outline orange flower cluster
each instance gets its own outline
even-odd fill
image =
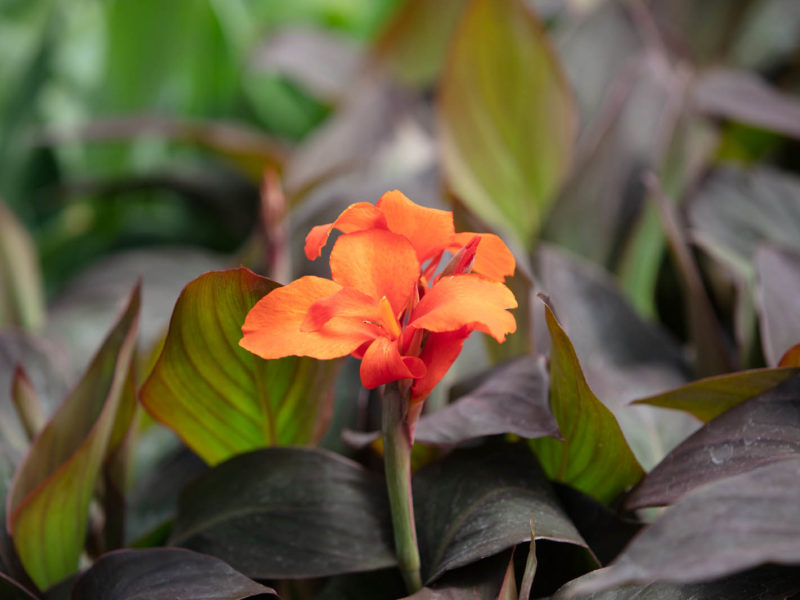
[[[474,330],[485,332],[501,342],[516,329],[515,319],[508,309],[518,306],[512,293],[502,281],[515,272],[514,257],[500,238],[493,234],[455,233],[452,212],[418,206],[397,190],[384,194],[377,204],[357,203],[350,206],[332,223],[314,227],[306,238],[305,252],[310,261],[318,258],[333,228],[342,232],[330,253],[331,280],[313,276],[303,277],[266,295],[250,311],[242,328],[240,346],[268,360],[293,355],[330,359],[351,354],[361,360],[360,376],[364,387],[372,388],[394,381],[411,379],[411,401],[423,400],[445,374],[462,349],[465,338]],[[445,251],[453,254],[452,260],[437,274]]]

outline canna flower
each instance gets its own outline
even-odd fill
[[[314,227],[306,238],[305,252],[310,261],[319,257],[333,229],[341,232],[330,253],[331,280],[309,275],[270,292],[249,311],[242,329],[240,346],[268,360],[292,355],[331,359],[350,354],[361,360],[360,375],[364,386],[371,389],[393,381],[411,380],[411,402],[421,402],[441,379],[461,351],[464,341],[474,329],[489,334],[500,342],[517,328],[513,315],[507,310],[517,307],[516,299],[502,281],[515,271],[514,257],[500,238],[492,234],[455,233],[452,212],[426,208],[415,204],[398,191],[385,193],[376,205],[359,202],[350,206],[332,223]],[[454,256],[441,272],[437,273],[446,251]]]

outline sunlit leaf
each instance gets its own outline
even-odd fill
[[[198,454],[212,465],[239,453],[274,444],[310,444],[318,440],[324,431],[332,394],[330,389],[337,370],[337,362],[295,357],[266,361],[238,347],[242,324],[248,311],[259,299],[279,285],[244,268],[207,273],[187,285],[176,303],[163,351],[151,374],[141,390],[141,401],[150,414],[174,430]]]
[[[709,421],[735,406],[774,387],[787,380],[800,374],[800,368],[790,368],[769,368],[744,371],[702,379],[664,393],[637,400],[633,404],[646,404],[688,412],[703,421]]]
[[[711,481],[751,470],[766,463],[784,459],[792,455],[800,456],[800,406],[797,401],[800,396],[800,378],[796,377],[760,395],[731,409],[711,421],[676,448],[635,487],[625,501],[625,506],[630,509],[670,504],[689,490]]]
[[[551,373],[550,401],[564,441],[546,438],[529,441],[549,478],[569,484],[603,502],[609,502],[641,478],[643,471],[628,445],[614,416],[597,398],[587,384],[571,342],[554,315],[551,307],[545,303],[545,316],[551,339],[550,369]]]
[[[38,436],[17,472],[7,499],[8,526],[21,561],[29,575],[40,588],[46,588],[76,571],[87,528],[88,508],[108,446],[135,347],[140,299],[139,286],[134,289],[124,313],[111,331],[81,380]]]
[[[794,565],[800,563],[800,493],[800,457],[778,461],[738,475],[718,480],[698,488],[683,497],[636,537],[610,566],[585,583],[575,587],[575,592],[601,591],[630,583],[668,582],[689,583],[714,579],[767,563]]]
[[[453,452],[445,458],[423,468],[413,476],[414,505],[424,578],[429,582],[439,577],[446,571],[472,563],[530,539],[531,531],[530,518],[536,519],[536,537],[585,546],[585,542],[564,513],[535,459],[523,446],[488,446]]]
[[[560,67],[541,26],[521,0],[473,0],[468,6],[456,31],[441,83],[439,110],[442,156],[447,184],[457,198],[479,217],[500,232],[514,234],[519,244],[530,246],[538,233],[543,219],[569,166],[576,123],[573,102]]]
[[[238,456],[214,468],[187,486],[181,496],[171,542],[219,557],[250,577],[259,578],[313,577],[378,569],[394,565],[386,491],[382,479],[343,457],[319,449],[269,448]]]
[[[767,245],[761,245],[756,253],[755,264],[758,280],[758,294],[762,344],[764,354],[769,365],[778,365],[785,354],[794,346],[800,343],[800,253],[786,251]]]
[[[104,555],[85,573],[76,581],[71,600],[136,600],[146,598],[150,600],[174,600],[178,598],[202,598],[206,600],[235,600],[256,599],[263,600],[278,598],[274,590],[251,580],[216,558],[177,548],[160,548],[144,550],[123,550]]]
[[[530,357],[523,357],[495,368],[476,389],[440,410],[422,417],[419,422],[415,434],[415,439],[420,442],[437,445],[454,445],[473,438],[504,433],[513,433],[524,438],[548,436],[558,437],[559,432],[549,404],[547,374],[542,364]]]

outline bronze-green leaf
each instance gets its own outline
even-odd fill
[[[555,317],[549,304],[545,300],[545,316],[551,339],[550,369],[551,373],[550,400],[564,441],[548,438],[533,440],[529,442],[538,456],[547,475],[553,479],[566,483],[603,502],[609,502],[642,477],[643,470],[630,449],[613,414],[594,394],[587,383],[571,341]]]
[[[280,285],[243,268],[207,273],[189,283],[181,294],[175,306],[162,353],[141,391],[141,401],[152,416],[174,430],[199,455],[211,465],[241,453],[269,445],[302,445],[316,442],[323,431],[332,398],[331,387],[337,371],[338,361],[319,361],[309,358],[292,357],[266,361],[238,347],[242,326],[247,313],[258,300]]]
[[[80,381],[38,436],[16,473],[7,498],[7,524],[20,559],[31,579],[43,590],[76,571],[86,535],[89,505],[108,446],[135,347],[141,289],[136,285],[124,312],[111,331]]]
[[[529,11],[522,0],[473,0],[468,6],[455,34],[442,81],[439,108],[444,169],[448,186],[476,215],[501,232],[514,235],[519,243],[530,246],[539,231],[543,218],[570,164],[576,121],[573,100],[560,67],[541,25]]]
[[[637,400],[633,404],[645,404],[684,411],[705,422],[709,421],[737,405],[770,389],[791,378],[800,374],[800,368],[787,367],[755,369],[702,379],[660,394]]]

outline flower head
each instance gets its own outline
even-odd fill
[[[509,309],[517,307],[516,299],[502,281],[515,271],[514,257],[499,237],[492,234],[455,233],[451,212],[417,206],[397,190],[385,194],[376,205],[361,202],[350,206],[332,223],[314,227],[306,238],[305,253],[310,260],[318,258],[333,228],[342,232],[330,253],[331,280],[313,276],[303,277],[267,294],[247,314],[240,346],[269,360],[294,355],[331,359],[351,354],[361,360],[361,383],[369,388],[404,379],[412,379],[411,400],[424,400],[457,357],[467,336],[474,330],[485,332],[501,342],[517,328]],[[437,274],[445,252],[453,253],[452,261]]]

